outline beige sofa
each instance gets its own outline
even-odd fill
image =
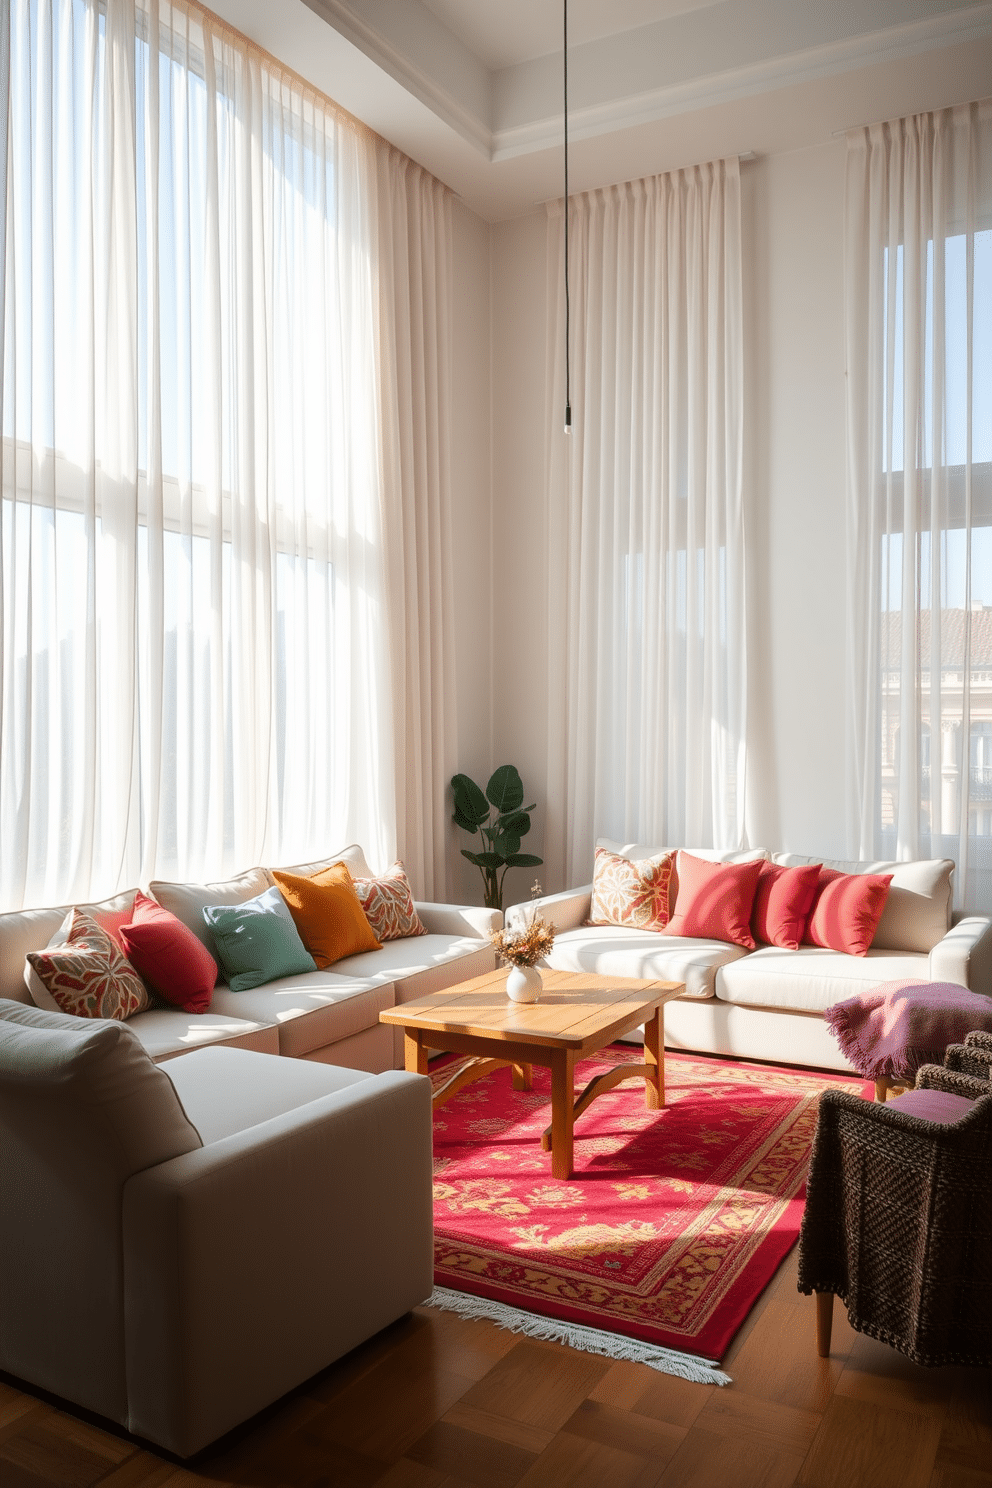
[[[501,924],[500,912],[469,906],[416,903],[427,935],[385,942],[380,950],[347,957],[325,970],[279,979],[249,991],[234,992],[221,981],[206,1013],[194,1014],[160,1004],[131,1018],[128,1024],[152,1059],[158,1062],[206,1046],[226,1046],[286,1055],[377,1073],[401,1065],[401,1031],[379,1024],[379,1011],[491,970],[496,958],[487,933]],[[205,884],[151,882],[147,891],[209,945],[201,910],[208,905],[244,903],[271,888],[275,881],[267,868],[255,867],[224,882]],[[24,977],[26,951],[43,949],[63,922],[68,906],[0,914],[0,997],[31,1003]],[[372,876],[361,848],[353,844],[322,860],[290,867],[290,872],[307,876],[335,862],[344,861],[355,878]],[[100,911],[126,911],[134,901],[134,888],[90,907]]]
[[[183,1457],[195,1453],[401,1316],[430,1295],[433,1268],[430,1083],[423,1077],[393,1070],[377,1075],[221,1046],[200,1050],[157,1067],[140,1047],[131,1024],[73,1017],[0,999],[0,1143],[4,1156],[0,1203],[0,1369],[111,1420]]]
[[[751,952],[723,941],[685,938],[609,925],[588,925],[592,884],[509,908],[505,917],[508,929],[519,927],[536,912],[555,924],[559,933],[546,963],[555,969],[685,981],[686,995],[665,1007],[665,1043],[671,1048],[844,1070],[850,1068],[823,1019],[823,1012],[835,1003],[884,981],[908,977],[957,983],[992,996],[992,921],[984,915],[952,916],[952,864],[950,860],[856,863],[756,850],[734,853],[692,848],[690,854],[715,862],[741,862],[763,857],[787,866],[819,862],[847,873],[893,873],[888,900],[871,947],[863,958],[803,944],[796,951],[763,945]],[[621,844],[602,838],[598,845],[632,859],[649,857],[665,850],[638,843]]]

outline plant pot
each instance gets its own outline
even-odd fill
[[[506,986],[507,995],[510,1000],[519,1003],[536,1003],[539,999],[543,985],[540,972],[536,967],[512,965],[508,972]]]

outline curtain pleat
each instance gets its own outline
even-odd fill
[[[739,168],[735,159],[574,196],[569,203],[573,433],[559,432],[565,397],[562,205],[549,206],[548,281],[552,399],[549,415],[550,605],[549,790],[546,856],[551,881],[577,882],[588,876],[595,837],[733,848],[743,843],[746,675],[742,461],[742,320]]]
[[[992,470],[992,100],[852,130],[848,137],[846,196],[849,553],[850,615],[848,654],[852,684],[850,847],[863,858],[946,856],[956,860],[956,904],[992,909]]]
[[[2,435],[3,650],[0,701],[0,904],[8,907],[97,896],[151,877],[212,878],[251,865],[302,862],[356,840],[380,868],[402,847],[418,891],[433,889],[444,858],[441,816],[450,694],[447,522],[448,196],[437,184],[205,10],[181,0],[10,0],[10,148],[4,207]]]

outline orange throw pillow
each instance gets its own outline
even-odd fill
[[[376,937],[363,910],[346,864],[339,862],[309,878],[274,870],[273,875],[292,916],[301,939],[319,970],[341,959],[365,951],[381,949],[381,943]]]

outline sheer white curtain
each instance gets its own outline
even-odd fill
[[[992,100],[851,131],[847,156],[847,320],[851,609],[850,662],[854,685],[852,845],[865,857],[950,856],[957,861],[957,904],[992,910]]]
[[[550,523],[549,875],[577,883],[588,877],[596,835],[647,842],[735,847],[743,841],[746,675],[742,493],[742,318],[739,166],[735,158],[584,194],[570,199],[573,434],[561,432],[565,394],[561,203],[549,207],[549,304],[558,306],[548,351],[554,368],[549,441]]]
[[[414,345],[437,332],[415,298],[385,315],[377,268],[378,156],[387,147],[204,10],[166,0],[11,0],[10,136],[4,293],[2,706],[0,710],[0,902],[5,907],[102,893],[150,875],[215,875],[259,861],[296,861],[355,839],[382,866],[397,848],[398,793],[407,787],[394,742],[422,724],[394,710],[390,683],[397,669],[384,528],[418,493],[389,489],[385,447],[405,436],[418,448],[418,406],[384,409],[380,391],[381,347],[407,315]]]

